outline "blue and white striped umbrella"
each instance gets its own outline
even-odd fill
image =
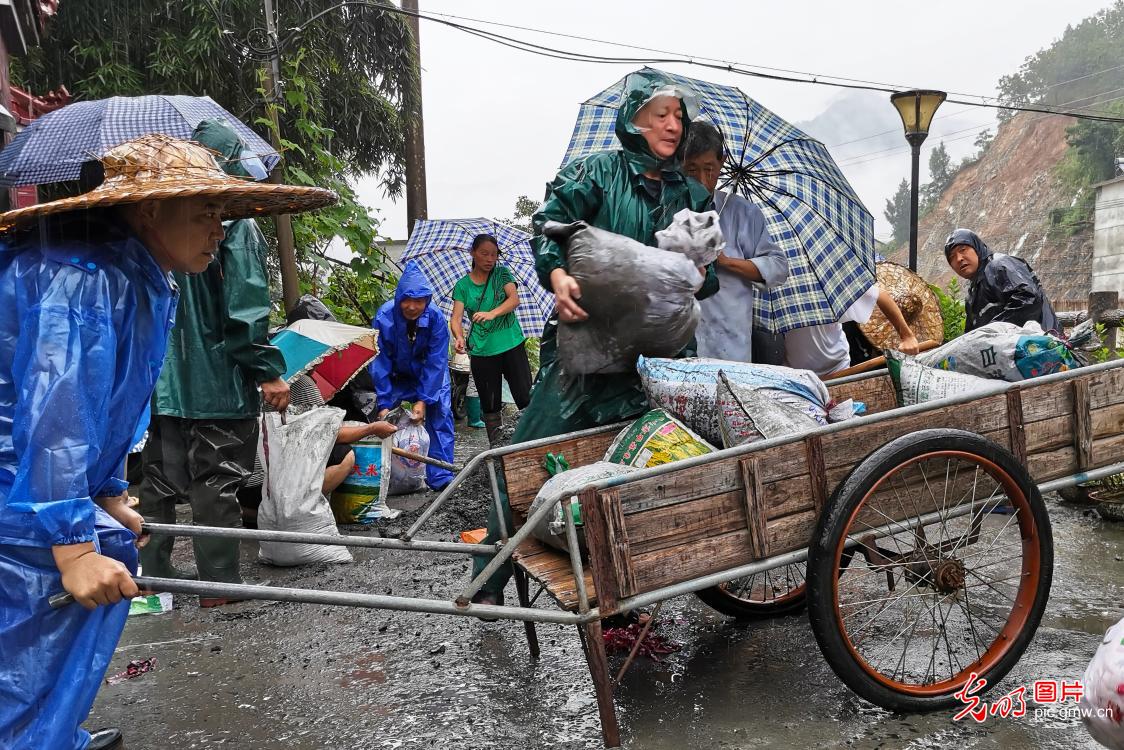
[[[671,81],[695,93],[701,119],[711,122],[723,134],[728,154],[719,188],[732,186],[764,212],[771,239],[786,252],[791,270],[787,282],[779,287],[755,294],[754,325],[777,333],[800,327],[834,322],[876,282],[873,219],[824,146],[733,87],[720,85],[659,71]],[[595,152],[620,148],[613,129],[624,86],[624,78],[582,104],[563,164]]]
[[[454,220],[417,220],[401,261],[417,260],[434,289],[436,302],[447,317],[451,317],[453,303],[452,292],[455,283],[471,269],[470,249],[473,239],[480,234],[491,234],[496,238],[500,252],[499,263],[509,268],[517,280],[520,303],[515,312],[524,335],[539,337],[554,307],[553,295],[541,286],[534,267],[534,259],[530,244],[531,235],[508,225],[481,218]]]
[[[201,120],[213,117],[222,117],[232,125],[247,146],[246,152],[260,159],[267,170],[272,170],[280,160],[276,151],[258,135],[209,97],[178,95],[150,95],[134,97],[119,97],[73,103],[35,120],[0,151],[0,186],[43,184],[79,179],[83,162],[97,159],[119,144],[150,133],[160,133],[187,140]]]

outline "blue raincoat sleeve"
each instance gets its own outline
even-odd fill
[[[418,398],[428,405],[439,403],[443,397],[443,391],[447,391],[449,346],[450,336],[448,325],[444,317],[436,307],[430,306],[428,310],[430,330],[429,348],[425,355],[422,372],[420,374],[418,386]]]
[[[89,487],[87,470],[98,461],[108,418],[107,407],[116,369],[116,333],[107,312],[112,306],[107,299],[102,305],[80,308],[48,301],[26,314],[13,357],[13,378],[19,385],[12,426],[13,447],[20,462],[6,501],[8,512],[26,521],[27,537],[24,544],[48,546],[92,541],[95,533],[95,496],[120,494],[128,485],[121,479],[111,479],[98,487]]]
[[[392,321],[387,321],[381,309],[372,322],[372,327],[379,332],[377,341],[378,353],[369,366],[369,372],[372,379],[377,400],[377,407],[379,411],[386,409],[393,409],[397,404],[394,400],[392,392],[391,374],[395,357],[395,339]]]

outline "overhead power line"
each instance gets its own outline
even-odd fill
[[[369,0],[348,0],[318,13],[299,26],[291,28],[279,41],[282,46],[301,33],[308,25],[337,10],[350,6],[365,7],[415,17],[449,27],[516,50],[556,59],[597,64],[663,65],[668,64],[689,65],[767,80],[892,93],[906,87],[824,74],[817,74],[716,60],[711,58],[665,52],[614,42],[532,28],[501,24],[497,22],[444,15],[445,17],[422,12],[416,13]],[[670,56],[656,58],[614,57],[567,50],[543,45],[460,23],[449,18],[461,18],[477,23],[500,25],[524,31],[562,36]],[[1023,105],[999,102],[995,97],[951,91],[952,96],[974,97],[982,101],[949,98],[945,101],[975,107],[1067,115],[1083,119],[1124,123],[1124,118],[1106,113],[1085,113],[1053,109],[1043,105]]]

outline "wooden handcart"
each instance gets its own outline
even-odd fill
[[[531,654],[539,656],[535,622],[576,624],[592,675],[606,747],[619,746],[620,736],[600,622],[605,618],[691,592],[724,613],[739,617],[772,616],[806,607],[816,640],[833,670],[857,694],[878,705],[898,711],[925,711],[956,705],[955,694],[976,674],[992,687],[1014,666],[1034,636],[1049,595],[1053,561],[1050,521],[1040,494],[1124,471],[1124,360],[1011,384],[999,382],[984,392],[899,409],[885,369],[830,383],[832,397],[865,402],[866,415],[792,437],[773,439],[596,482],[563,503],[579,502],[588,557],[579,556],[573,513],[565,512],[570,553],[547,548],[529,536],[532,526],[554,508],[527,509],[548,476],[542,465],[545,453],[562,453],[573,467],[600,460],[621,425],[489,450],[475,457],[399,539],[151,525],[153,531],[464,554],[495,553],[492,563],[452,600],[138,578],[152,590],[523,620]],[[503,477],[517,524],[496,546],[417,539],[420,530],[467,476],[479,468],[489,472],[494,502]],[[470,598],[499,566],[514,560],[519,606],[472,605]],[[532,581],[548,594],[558,608],[535,606]]]

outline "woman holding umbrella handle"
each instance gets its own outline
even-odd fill
[[[497,444],[502,423],[502,380],[506,379],[517,407],[523,409],[530,400],[531,372],[524,344],[525,337],[514,311],[520,303],[515,278],[510,269],[498,263],[499,250],[496,238],[488,233],[475,236],[471,246],[472,268],[454,285],[451,324],[457,353],[469,353],[471,373],[478,390],[489,442],[493,447]],[[467,309],[471,323],[468,334],[464,332],[463,317]]]

